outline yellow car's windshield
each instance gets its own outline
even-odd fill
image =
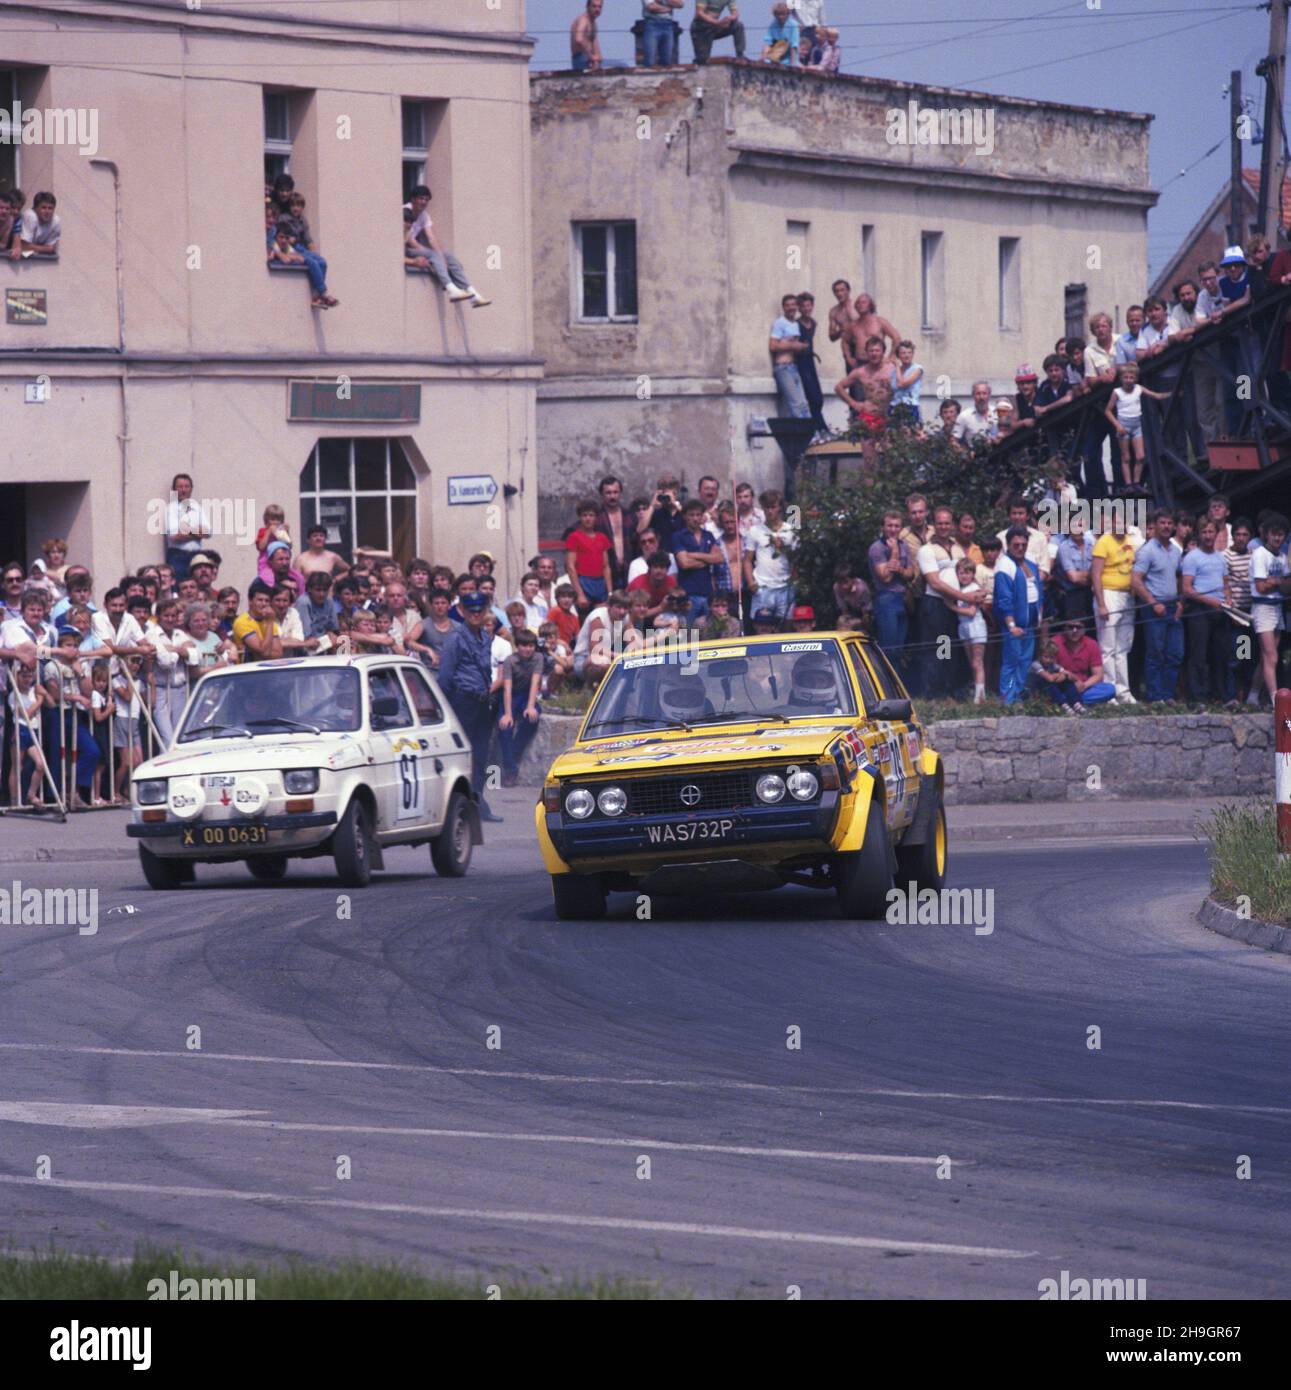
[[[644,729],[681,728],[747,720],[855,716],[857,707],[836,641],[830,639],[785,639],[781,642],[719,647],[671,647],[622,659],[608,675],[589,714],[582,737],[591,738]]]

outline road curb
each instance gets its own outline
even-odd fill
[[[948,832],[952,845],[957,841],[969,843],[1005,843],[1050,840],[1105,840],[1119,837],[1175,837],[1195,839],[1196,823],[1192,820],[1138,822],[1080,822],[1062,825],[1048,825],[1043,822],[1014,825],[963,825],[948,817]],[[947,808],[954,814],[964,815],[971,811],[971,806]]]
[[[0,851],[0,864],[107,862],[122,859],[121,849],[51,849],[38,847],[28,850]]]
[[[1207,897],[1198,911],[1197,920],[1206,928],[1219,934],[1268,950],[1291,955],[1291,929],[1277,924],[1239,915],[1235,910]]]

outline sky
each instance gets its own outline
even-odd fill
[[[1068,0],[1052,4],[1018,0],[925,0],[919,5],[879,6],[868,0],[825,0],[827,21],[839,30],[845,72],[1068,103],[1150,113],[1154,116],[1149,139],[1151,178],[1161,196],[1148,221],[1149,279],[1166,262],[1228,178],[1228,85],[1230,71],[1240,68],[1248,112],[1260,123],[1263,115],[1263,83],[1254,72],[1268,45],[1269,13],[1254,3],[1201,3],[1197,0]],[[526,27],[535,40],[534,69],[568,67],[568,28],[581,7],[579,0],[526,0]],[[630,26],[641,13],[638,0],[606,0],[600,31],[604,57],[632,60]],[[741,15],[750,31],[749,52],[756,55],[764,21],[769,19],[772,0],[740,0]],[[1242,164],[1258,169],[1261,146],[1245,144]],[[688,0],[678,17],[687,30],[695,6]],[[715,48],[716,55],[734,54],[729,41]],[[689,33],[682,40],[682,57],[690,59]]]

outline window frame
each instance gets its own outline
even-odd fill
[[[418,721],[418,727],[433,728],[443,725],[445,721],[443,703],[436,693],[426,673],[414,666],[403,666],[400,670],[407,691],[410,705]],[[414,688],[418,682],[429,696],[438,715],[436,719],[425,718],[417,704],[414,692]]]
[[[385,549],[392,549],[395,537],[393,498],[411,498],[412,514],[412,552],[416,554],[419,492],[416,469],[399,436],[319,436],[298,476],[298,498],[303,516],[307,503],[312,504],[314,521],[302,524],[327,524],[321,522],[321,505],[325,498],[344,498],[348,504],[351,533],[349,548],[351,561],[361,543],[358,536],[359,499],[385,498]],[[386,485],[383,491],[358,488],[356,474],[356,445],[362,442],[379,442],[385,445],[385,469]],[[348,486],[344,488],[322,487],[320,449],[324,442],[348,445]],[[391,483],[392,447],[399,444],[402,461],[412,475],[410,488],[396,487]],[[306,486],[305,473],[313,467],[312,485]]]
[[[387,734],[391,732],[418,727],[415,707],[400,678],[401,672],[396,665],[374,667],[367,672],[368,717],[369,729],[374,733]],[[402,722],[378,725],[374,709],[374,702],[377,697],[372,685],[377,679],[387,677],[393,681],[394,688],[404,703],[407,719]]]
[[[278,173],[290,173],[291,161],[294,150],[294,134],[292,130],[292,93],[289,89],[262,87],[263,156],[265,161],[282,159],[283,163]],[[269,104],[271,100],[281,101],[285,119],[286,137],[271,136],[269,132]],[[272,182],[266,166],[266,182]]]
[[[944,232],[937,230],[922,230],[921,235],[921,331],[926,332],[942,332],[945,328],[945,309]]]
[[[998,240],[998,327],[1001,332],[1020,333],[1022,324],[1021,236],[1000,236]]]
[[[430,156],[429,133],[429,115],[426,102],[419,98],[401,98],[401,173],[405,187],[402,191],[405,200],[410,196],[409,191],[414,186],[428,183],[427,170]],[[408,115],[414,110],[421,128],[421,144],[413,145],[406,143]],[[410,177],[409,168],[416,165],[416,172]]]
[[[590,219],[571,222],[571,249],[573,261],[571,280],[571,310],[573,323],[593,325],[627,323],[634,324],[640,321],[640,283],[636,219]],[[585,290],[583,236],[585,229],[602,228],[606,233],[606,306],[609,311],[604,317],[585,314]],[[631,227],[633,238],[634,284],[637,306],[636,313],[620,314],[612,311],[617,308],[617,250],[618,228]]]

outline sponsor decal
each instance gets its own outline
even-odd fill
[[[792,653],[816,651],[823,651],[824,643],[816,640],[815,642],[795,642],[782,644],[779,650],[783,653]]]
[[[662,655],[640,657],[625,659],[621,664],[626,669],[632,669],[641,667],[663,665],[667,659]]]
[[[906,734],[906,746],[910,759],[913,764],[917,765],[921,750],[920,738],[918,732],[911,730]]]
[[[626,748],[633,748],[649,743],[658,743],[660,739],[637,737],[607,741],[596,741],[588,744],[587,747],[589,752],[615,751]]]
[[[720,659],[728,657],[732,658],[745,655],[748,650],[746,646],[701,650],[698,654],[698,660]]]
[[[719,740],[681,741],[674,745],[652,747],[635,754],[626,754],[598,760],[598,767],[625,763],[696,757],[712,754],[751,752],[774,752],[783,751],[784,745],[770,744],[755,740],[741,739]]]

